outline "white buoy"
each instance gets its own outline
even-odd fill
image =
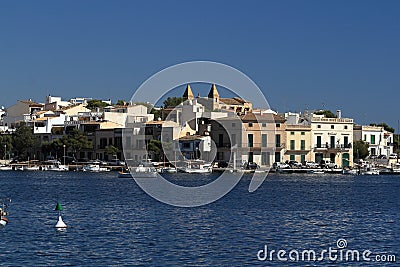
[[[55,228],[59,229],[63,229],[67,228],[67,226],[63,221],[61,215],[58,216],[58,221],[56,225],[55,224]]]
[[[0,227],[5,227],[7,224],[8,223],[8,219],[4,217],[3,216],[0,220]]]
[[[57,203],[55,209],[57,212],[58,210],[58,221],[56,225],[55,226],[56,229],[59,230],[63,230],[67,228],[67,225],[63,222],[61,214],[61,212],[63,209],[62,205],[58,202]]]

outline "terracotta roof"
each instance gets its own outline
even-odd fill
[[[243,102],[241,102],[234,98],[221,98],[218,100],[225,104],[230,105],[236,105],[240,106],[243,105]]]
[[[40,104],[31,100],[19,100],[19,102],[27,104],[30,106],[44,107],[43,106],[45,105],[41,104]]]
[[[200,140],[204,138],[206,136],[194,135],[187,135],[189,136],[184,136],[179,138],[179,141],[185,141]]]
[[[70,105],[71,106],[62,107],[59,109],[57,110],[60,111],[64,111],[78,106],[82,105],[81,102],[80,104]]]
[[[40,117],[42,118],[38,118],[33,121],[46,121],[50,118],[48,117]]]
[[[42,110],[35,112],[35,115],[38,115],[43,114],[47,112],[51,112],[48,110]]]
[[[286,121],[285,119],[281,117],[274,114],[269,114],[257,115],[253,113],[248,113],[240,117],[242,121],[247,122],[257,122],[266,121],[271,122],[272,118],[274,122],[277,122],[282,123]]]

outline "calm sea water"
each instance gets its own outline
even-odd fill
[[[340,176],[270,175],[261,187],[253,193],[248,192],[249,177],[244,177],[234,190],[218,201],[206,206],[195,208],[177,208],[163,204],[146,195],[136,184],[133,179],[116,178],[116,173],[101,174],[38,172],[4,172],[0,173],[0,195],[12,198],[8,225],[0,231],[0,266],[238,266],[271,265],[280,266],[288,264],[276,261],[258,261],[256,253],[267,245],[269,249],[301,250],[306,249],[322,250],[331,247],[336,248],[336,241],[340,238],[347,239],[347,248],[362,250],[368,249],[376,253],[396,254],[400,258],[400,176]],[[58,232],[53,228],[58,217],[54,209],[57,198],[64,207],[64,221],[71,227],[65,232]],[[211,177],[183,175],[177,174],[169,179],[190,184]],[[316,263],[298,263],[294,265],[332,265],[332,262],[324,261]],[[366,262],[359,263],[351,262],[348,266],[367,266]]]

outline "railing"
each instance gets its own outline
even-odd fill
[[[257,149],[264,148],[284,148],[285,146],[285,144],[283,143],[279,144],[269,143],[263,143],[259,142],[255,143],[246,143],[248,142],[240,144],[221,143],[216,143],[217,148],[231,148],[235,146],[237,146],[237,148],[259,148]]]
[[[291,124],[287,124],[286,127],[286,131],[290,131],[292,129],[296,130],[303,129],[307,131],[308,129],[308,131],[311,130],[311,125],[301,125]]]
[[[336,122],[345,123],[353,123],[353,119],[345,118],[326,118],[312,117],[311,120],[311,122],[321,122],[338,123]]]
[[[314,147],[314,149],[350,149],[352,147],[351,144],[335,144],[337,145],[329,144],[316,144]]]

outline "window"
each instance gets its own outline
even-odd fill
[[[371,144],[375,144],[375,135],[371,135]]]
[[[334,125],[331,125],[331,129],[334,129]]]
[[[236,127],[236,123],[232,123],[232,128],[235,128]]]
[[[292,132],[289,134],[293,135],[296,133]]]
[[[276,123],[276,127],[279,128],[280,128],[280,123]]]
[[[275,152],[275,157],[274,161],[276,162],[280,162],[280,152]]]
[[[261,165],[270,165],[270,153],[266,152],[262,152],[261,157]]]
[[[301,135],[305,135],[305,132],[301,132]]]
[[[346,126],[345,124],[344,129],[347,130],[348,128],[347,124]]]
[[[305,155],[301,155],[301,162],[300,160],[301,163],[305,162]]]
[[[249,122],[248,125],[249,127],[253,127],[253,123],[251,122]]]
[[[262,123],[262,127],[266,127],[266,123]]]
[[[262,147],[267,147],[267,135],[266,134],[262,134]]]
[[[223,134],[219,134],[218,137],[218,145],[219,147],[223,147]]]
[[[290,155],[290,160],[293,161],[295,160],[295,155]]]
[[[317,145],[316,143],[317,148],[321,148],[322,146],[322,137],[321,136],[317,136]]]
[[[330,139],[330,146],[331,148],[335,148],[335,136],[331,136]]]
[[[321,126],[322,125],[317,125],[317,129],[318,127],[320,130]]]
[[[249,152],[248,155],[248,162],[253,162],[254,161],[253,152]]]
[[[365,135],[364,133],[364,139],[362,140],[366,141],[367,137],[366,133]]]
[[[290,140],[290,150],[295,150],[295,140]]]
[[[253,134],[248,134],[248,147],[253,147]]]
[[[107,145],[107,138],[100,138],[100,149],[104,149]]]
[[[231,137],[231,144],[232,146],[237,144],[236,141],[236,134],[232,134]]]
[[[344,146],[345,148],[349,148],[349,139],[348,141],[349,137],[348,136],[344,136]]]
[[[301,150],[305,150],[305,140],[301,140]]]
[[[281,147],[281,135],[280,134],[276,134],[275,138],[276,136],[276,141],[275,144],[276,142],[276,146],[277,148]]]

